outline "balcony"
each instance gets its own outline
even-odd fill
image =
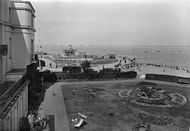
[[[10,70],[10,71],[6,73],[6,80],[4,81],[17,81],[21,79],[25,73],[25,70],[27,69],[14,69]]]
[[[25,75],[27,74],[23,75],[21,79],[20,79],[16,82],[5,82],[5,83],[0,85],[0,120],[2,120],[6,115],[17,100],[18,98],[25,88],[26,87],[28,86],[29,82],[28,78],[27,80],[27,75]]]

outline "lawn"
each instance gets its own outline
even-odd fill
[[[137,117],[141,112],[155,116],[168,117],[175,122],[171,125],[163,126],[157,125],[153,123],[149,123],[152,130],[155,131],[176,131],[178,128],[181,131],[187,131],[190,126],[190,105],[188,101],[185,105],[170,108],[154,107],[147,107],[131,103],[126,99],[119,97],[118,92],[123,89],[133,89],[142,86],[152,86],[161,88],[167,90],[167,92],[176,92],[181,94],[186,97],[189,102],[190,98],[190,89],[181,87],[165,85],[157,84],[144,83],[140,83],[121,81],[108,82],[107,80],[102,82],[77,82],[79,83],[73,82],[69,83],[62,86],[65,102],[70,123],[71,131],[75,131],[79,130],[84,131],[138,131],[136,127],[140,121]],[[86,115],[89,118],[85,119],[86,125],[85,125],[79,129],[74,128],[74,124],[70,121],[74,118],[78,117],[77,113],[79,112]]]

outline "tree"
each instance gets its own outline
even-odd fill
[[[84,72],[88,72],[86,71],[90,70],[91,66],[90,67],[90,62],[87,60],[85,60],[85,61],[81,63],[81,66]]]

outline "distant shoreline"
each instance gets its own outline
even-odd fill
[[[83,51],[89,54],[102,56],[107,54],[111,52],[115,53],[118,56],[132,56],[139,59],[144,63],[150,63],[160,65],[174,66],[178,66],[184,68],[189,68],[190,70],[190,61],[189,63],[190,57],[190,48],[186,48],[189,47],[190,47],[190,45],[185,45],[181,46],[177,45],[170,45],[150,46],[113,46],[115,45],[107,47],[108,46],[77,46],[73,47],[76,48],[78,52],[79,51]],[[63,53],[62,52],[62,48],[59,47],[61,46],[56,45],[54,46],[43,46],[41,50],[48,52],[51,54]]]

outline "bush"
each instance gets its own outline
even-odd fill
[[[51,71],[46,71],[42,73],[37,70],[37,64],[35,63],[33,63],[27,66],[27,73],[26,75],[28,80],[30,80],[30,82],[28,88],[28,102],[29,110],[37,110],[43,100],[45,92],[45,88],[42,85],[42,76],[44,79],[44,81],[52,82],[56,82],[57,80],[57,75],[54,73],[49,72]]]
[[[102,70],[102,71],[98,73],[96,72],[80,73],[57,73],[58,77],[62,79],[71,79],[86,80],[93,80],[106,79],[106,80],[118,78],[136,78],[137,74],[137,73],[133,71],[127,72],[120,72],[113,70],[105,69],[107,70]]]
[[[137,74],[138,73],[134,71],[130,71],[128,72],[123,72],[119,73],[119,77],[122,78],[136,78]]]
[[[182,80],[186,82],[187,83],[189,83],[190,82],[190,78],[186,78],[175,76],[167,75],[153,74],[146,74],[146,75],[145,79],[150,80],[157,80],[161,81],[174,82],[179,83],[179,80]]]
[[[64,66],[62,69],[63,72],[68,73],[81,73],[81,67],[79,66]]]
[[[35,63],[31,63],[31,64],[27,66],[27,71],[29,72],[37,70],[37,64]]]
[[[109,68],[105,68],[101,70],[100,70],[99,74],[103,74],[104,72],[104,74],[109,73],[119,73],[120,71],[115,69]]]
[[[44,82],[45,81],[52,82],[56,82],[57,81],[57,77],[56,73],[52,72],[48,70],[44,71],[42,74]]]

